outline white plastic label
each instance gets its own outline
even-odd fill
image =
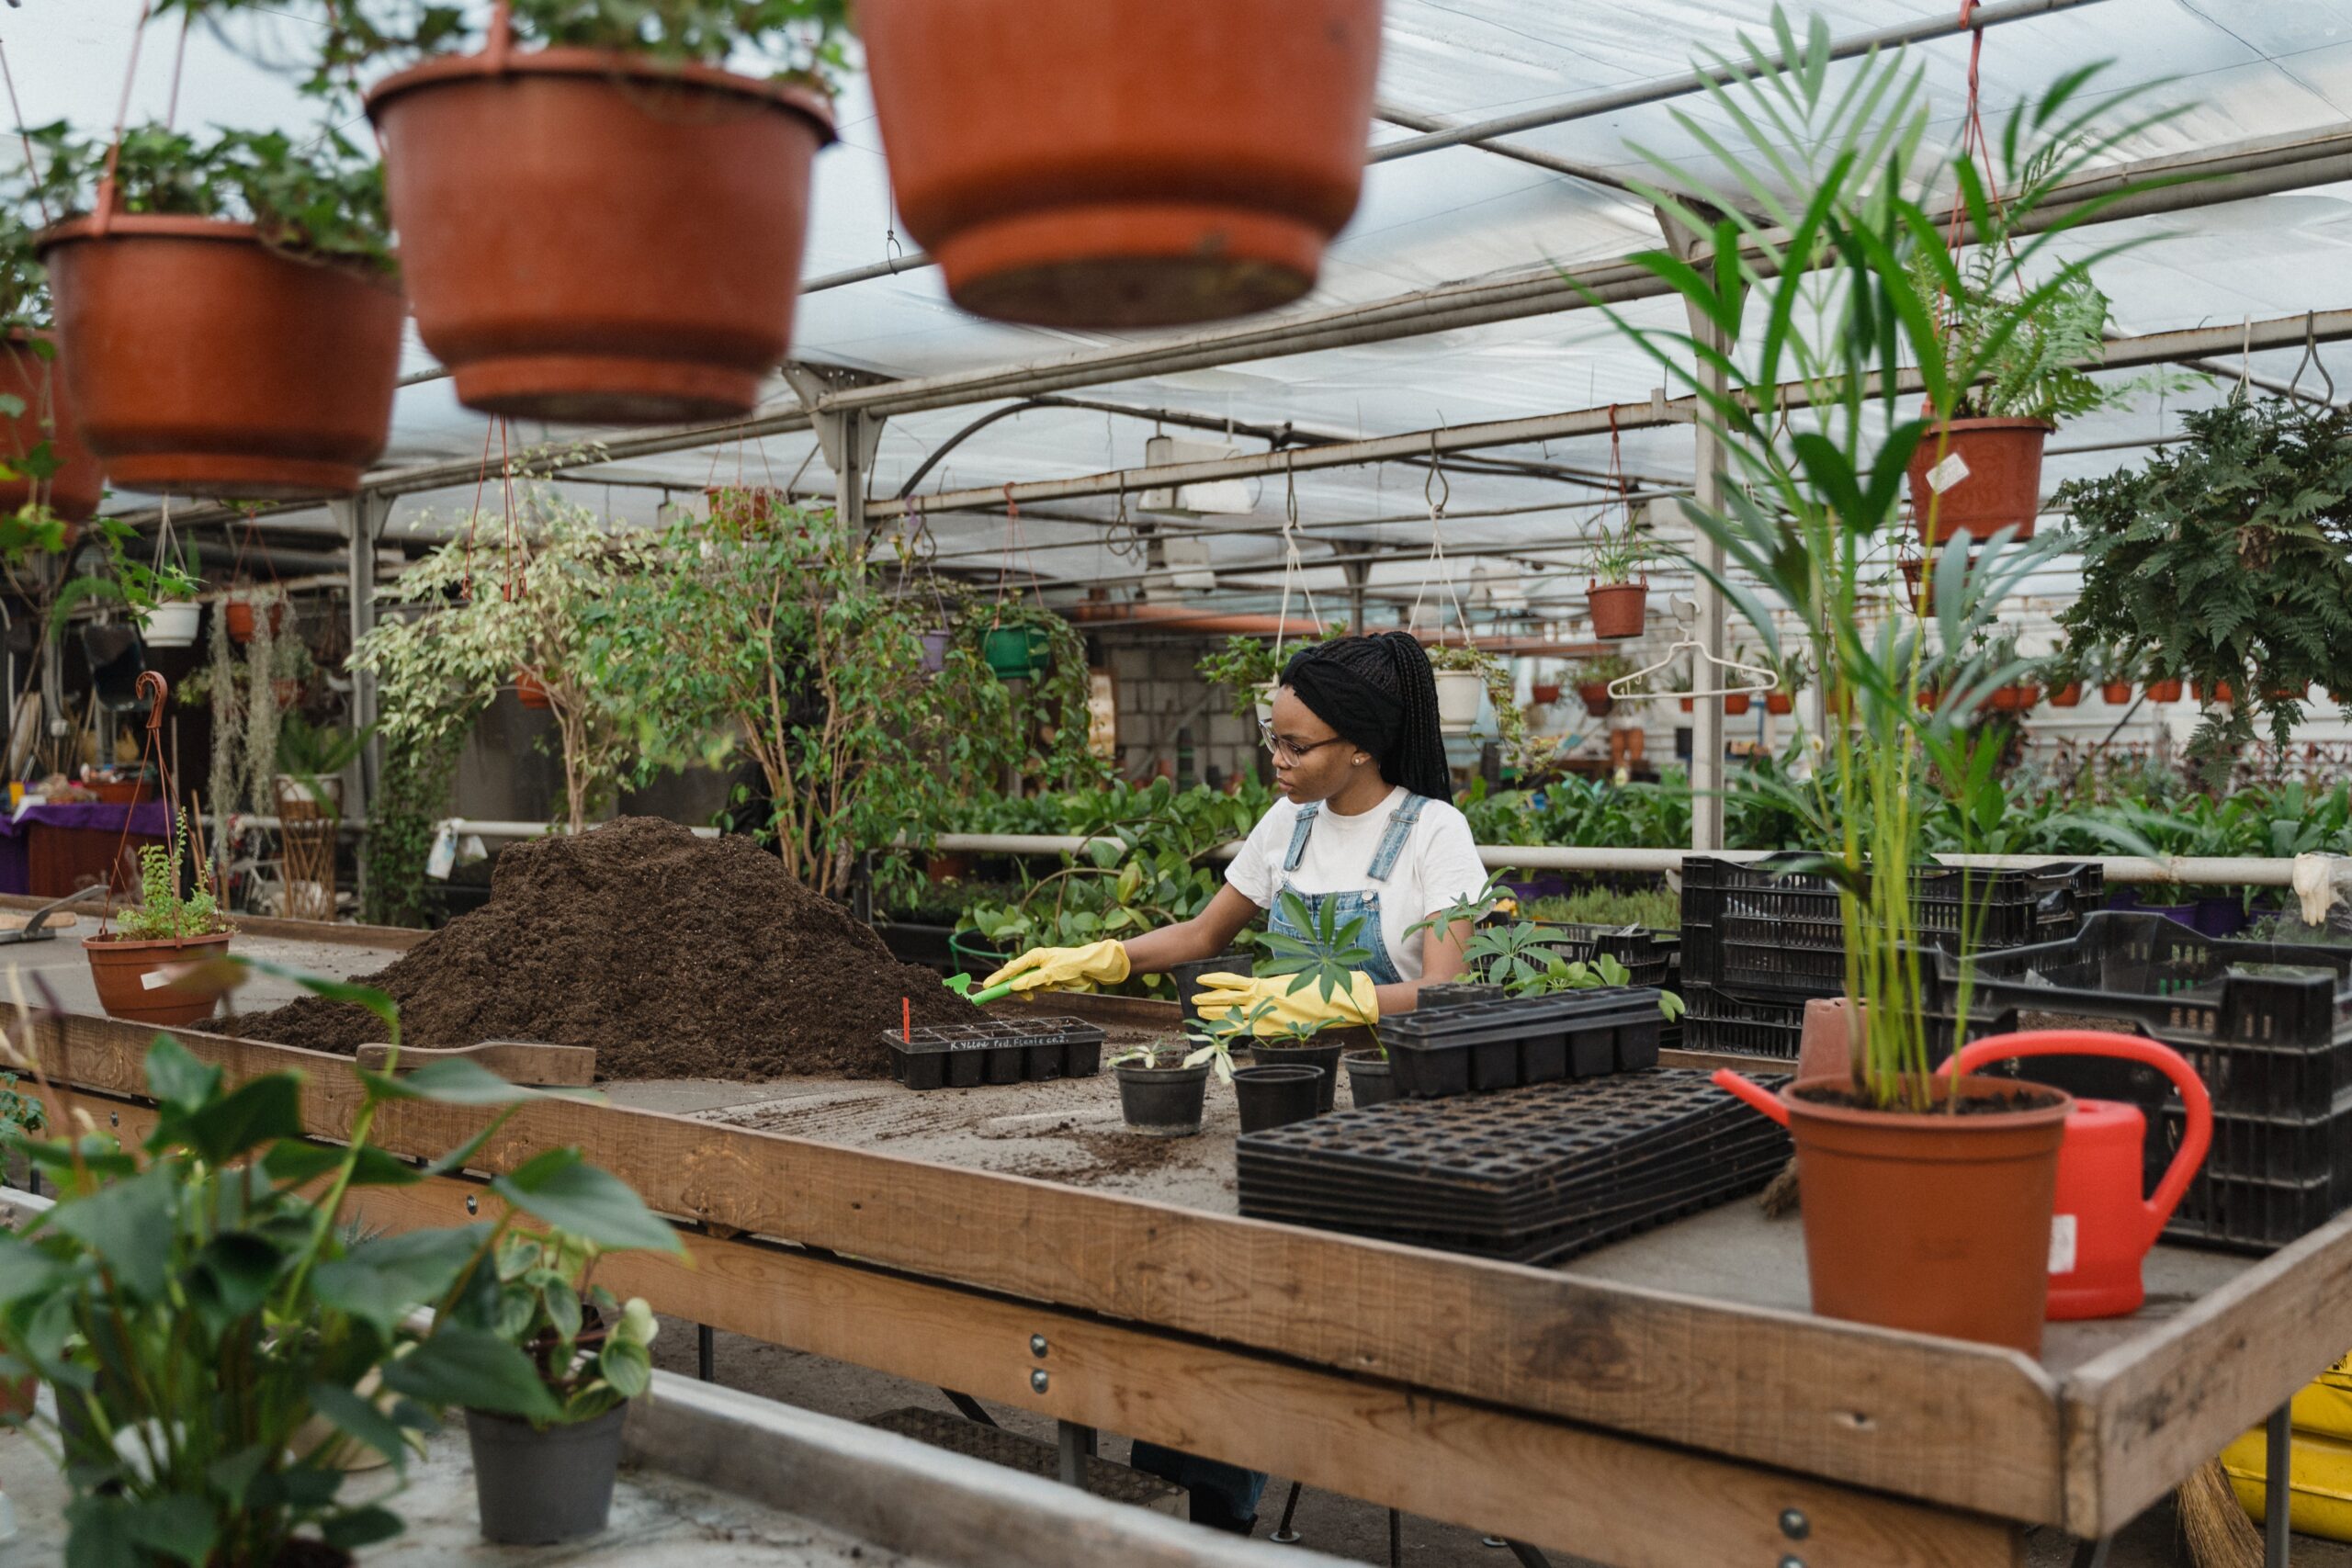
[[[458,847],[457,826],[453,820],[440,823],[427,863],[426,874],[437,880],[447,880],[456,863]]]
[[[1931,491],[1937,495],[1942,495],[1969,478],[1972,471],[1960,453],[1952,452],[1927,471],[1925,478]]]
[[[170,983],[170,978],[166,972],[162,970],[153,970],[141,976],[141,983],[142,989],[151,990],[162,987]]]
[[[2078,1217],[2069,1213],[2053,1215],[2051,1235],[2048,1272],[2053,1276],[2070,1274],[2075,1269],[2077,1255]]]

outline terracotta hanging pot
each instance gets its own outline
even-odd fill
[[[232,641],[239,644],[251,643],[256,629],[256,603],[251,599],[232,598],[223,603],[228,634]],[[288,603],[281,599],[267,600],[270,627],[274,637],[283,631],[288,613]]]
[[[1695,703],[1693,698],[1685,697],[1679,700],[1679,709],[1685,713],[1691,713],[1695,711]]]
[[[2022,714],[2029,712],[2040,702],[2043,691],[2038,684],[2023,683],[2004,686],[1995,689],[1986,701],[1992,711]]]
[[[149,985],[147,979],[163,970],[218,956],[227,952],[232,933],[225,932],[179,940],[136,941],[107,934],[85,938],[84,947],[102,1009],[110,1017],[167,1027],[190,1025],[210,1017],[218,998],[217,991],[177,982]]]
[[[2122,705],[2131,702],[2132,692],[2132,683],[2128,681],[2109,681],[2101,685],[2101,694],[2103,701],[2111,705]]]
[[[1560,682],[1536,682],[1532,684],[1531,693],[1532,703],[1541,705],[1547,705],[1558,702],[1564,689]]]
[[[1606,716],[1613,708],[1613,700],[1611,696],[1607,682],[1580,682],[1577,688],[1580,699],[1592,716],[1598,717]]]
[[[349,265],[299,259],[264,244],[253,225],[209,219],[116,213],[70,220],[37,235],[34,246],[51,278],[64,378],[83,438],[118,488],[242,499],[301,500],[351,494],[388,442],[404,308],[393,283]]]
[[[514,688],[521,705],[527,709],[545,710],[551,708],[551,702],[543,682],[530,671],[517,669],[514,678]]]
[[[2309,682],[2298,686],[2284,686],[2268,689],[2267,694],[2271,700],[2280,702],[2302,702],[2308,700],[2311,689]]]
[[[502,29],[481,54],[435,58],[376,85],[365,102],[383,141],[387,193],[421,338],[453,375],[459,401],[484,412],[551,421],[618,424],[713,419],[749,412],[791,342],[814,153],[833,139],[830,105],[809,89],[625,53],[566,48],[514,52]]]
[[[291,710],[300,705],[305,691],[305,682],[298,678],[280,678],[271,682],[275,705],[281,710]]]
[[[2013,525],[2019,540],[2031,537],[2040,503],[2040,480],[2044,443],[2052,426],[2045,421],[2024,419],[1962,419],[1927,431],[1908,468],[1910,494],[1921,537],[1932,546],[1964,532],[1981,539]]]
[[[950,296],[962,309],[994,319],[1070,328],[1131,328],[1221,320],[1289,304],[1314,287],[1324,245],[1352,216],[1360,190],[1380,51],[1380,0],[1193,0],[1184,5],[1104,4],[1102,0],[1024,0],[1017,6],[961,0],[891,0],[861,7],[857,18],[898,209],[909,231],[942,265]]]
[[[2074,1100],[2061,1090],[2020,1080],[1971,1077],[1959,1081],[1965,1100],[1988,1107],[1965,1113],[1881,1111],[1844,1104],[1851,1085],[1841,1076],[1802,1079],[1780,1092],[1797,1153],[1813,1310],[1821,1315],[2011,1347],[2033,1356],[2040,1349],[2047,1298],[2050,1241],[2059,1146]],[[1938,1079],[1939,1100],[1951,1092],[1949,1079]]]
[[[2191,682],[2191,695],[2200,703],[2208,702],[2225,706],[2233,705],[2234,700],[2233,687],[2229,682],[2219,682],[2209,684],[2202,682]]]
[[[1736,717],[1745,716],[1751,710],[1752,694],[1741,693],[1727,695],[1723,698],[1724,712],[1728,716]]]
[[[2084,688],[2080,682],[2071,682],[2050,694],[2049,701],[2053,707],[2072,708],[2080,705]]]
[[[1595,637],[1607,640],[1622,640],[1641,636],[1645,619],[1646,582],[1603,584],[1593,582],[1589,585],[1589,602]]]
[[[1787,716],[1792,714],[1794,702],[1792,694],[1781,691],[1775,691],[1766,694],[1765,703],[1767,713],[1775,716]]]
[[[2145,695],[2149,701],[2163,704],[2179,700],[2183,694],[2182,682],[2177,678],[2149,682],[2145,688]]]
[[[32,499],[33,480],[20,464],[45,442],[60,466],[48,481],[48,505],[61,518],[71,525],[85,521],[96,512],[105,488],[100,465],[82,439],[57,358],[34,347],[37,340],[54,344],[51,334],[16,331],[0,335],[0,394],[20,400],[24,410],[12,416],[0,411],[0,462],[17,471],[0,477],[0,512],[17,512]]]

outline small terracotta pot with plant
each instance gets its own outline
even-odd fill
[[[182,863],[189,845],[187,818],[175,812],[173,836],[167,844],[143,846],[138,852],[141,900],[138,906],[110,913],[84,945],[101,1006],[109,1016],[168,1027],[193,1024],[211,1016],[218,991],[198,979],[170,977],[173,969],[227,953],[234,928],[219,908],[207,864],[198,866],[197,886],[183,894]]]

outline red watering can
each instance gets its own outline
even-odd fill
[[[2138,1310],[2145,1298],[2141,1266],[2209,1151],[2211,1130],[2211,1097],[2194,1070],[2175,1052],[2143,1037],[2085,1030],[2051,1030],[1996,1036],[1965,1046],[1940,1072],[1970,1072],[1993,1062],[2034,1056],[2098,1055],[2140,1063],[2163,1072],[2179,1092],[2188,1113],[2183,1140],[2151,1199],[2140,1198],[2146,1120],[2136,1105],[2079,1098],[2067,1120],[2057,1167],[2047,1316],[2057,1321],[2121,1316]],[[1711,1081],[1785,1126],[1787,1114],[1774,1095],[1729,1069],[1718,1069]]]

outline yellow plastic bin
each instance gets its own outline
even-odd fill
[[[2341,1541],[2352,1541],[2352,1441],[2316,1431],[2296,1431],[2291,1452],[2290,1517],[2292,1529],[2298,1533]],[[2241,1505],[2256,1522],[2264,1519],[2267,1494],[2267,1452],[2265,1429],[2257,1426],[2225,1448],[2222,1462]]]
[[[2352,1356],[2346,1356],[2294,1395],[2290,1422],[2299,1433],[2312,1433],[2352,1442]]]

